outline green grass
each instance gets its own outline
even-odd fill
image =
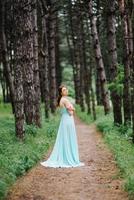
[[[42,127],[43,128],[39,129],[34,126],[25,126],[26,132],[25,138],[24,142],[20,142],[16,139],[14,125],[14,118],[11,111],[11,106],[7,104],[6,105],[0,104],[0,199],[4,199],[7,193],[9,188],[16,180],[20,176],[24,174],[31,168],[36,165],[39,160],[42,160],[46,154],[48,150],[54,143],[55,139],[60,117],[58,113],[54,116],[51,115],[50,120],[46,121],[44,118],[43,110],[42,113]],[[86,112],[81,112],[80,107],[76,105],[76,113],[82,120],[88,124],[95,123],[98,129],[102,132],[104,140],[109,146],[109,147],[113,152],[116,161],[120,169],[120,173],[119,176],[124,177],[125,181],[124,189],[129,192],[130,196],[134,199],[134,146],[131,141],[131,137],[132,129],[123,126],[117,127],[114,126],[112,112],[105,117],[102,107],[97,107],[97,119],[95,122],[90,114],[88,116]]]
[[[36,126],[31,126],[25,125],[26,132],[24,141],[22,142],[18,141],[15,135],[14,120],[14,118],[11,111],[11,106],[7,104],[5,105],[0,104],[0,199],[4,199],[5,198],[7,193],[10,186],[16,181],[17,177],[24,175],[24,174],[38,162],[43,159],[47,152],[49,148],[53,145],[55,140],[59,122],[59,115],[58,113],[54,116],[51,115],[49,120],[48,121],[44,119],[44,113],[42,110],[42,127],[41,129],[34,127]]]
[[[93,118],[90,114],[89,116],[86,112],[81,112],[81,109],[79,105],[75,105],[76,113],[80,118],[80,119],[88,124],[92,124],[90,123],[93,122]]]
[[[102,131],[104,141],[109,147],[112,151],[118,166],[120,170],[120,172],[118,176],[122,177],[125,181],[124,188],[129,194],[131,199],[134,199],[134,145],[132,142],[132,129],[124,126],[114,126],[113,121],[113,117],[112,113],[109,114],[105,116],[102,107],[97,107],[97,119],[94,123],[96,124],[98,130]],[[93,123],[93,121],[92,117],[88,115],[84,112],[84,113],[81,112],[79,106],[76,107],[76,112],[79,117],[85,122],[89,124]]]

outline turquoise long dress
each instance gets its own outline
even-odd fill
[[[67,167],[65,168],[71,167],[75,167],[84,166],[85,164],[79,160],[79,154],[78,149],[77,138],[74,120],[73,115],[69,115],[68,111],[65,107],[61,107],[63,108],[60,108],[61,118],[60,122],[56,139],[53,149],[50,156],[49,157],[46,161],[42,162],[39,163],[42,165],[48,167],[55,167],[53,168],[60,167]]]

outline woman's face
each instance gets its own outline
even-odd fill
[[[61,94],[63,95],[61,96],[67,96],[68,94],[68,89],[65,87],[63,87],[62,90]]]

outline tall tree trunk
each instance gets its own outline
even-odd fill
[[[73,29],[72,25],[73,27],[72,18],[72,10],[69,10],[69,24],[67,24],[67,23],[64,19],[64,23],[66,35],[67,42],[69,53],[70,58],[70,62],[72,66],[73,70],[73,78],[74,84],[75,96],[75,100],[78,105],[80,102],[80,98],[79,85],[77,79],[78,81],[78,73],[75,72],[77,71],[76,68],[75,56],[74,45],[74,36]],[[65,18],[66,18],[65,14],[64,17]],[[69,30],[70,29],[72,30]]]
[[[132,59],[132,63],[133,65],[132,66],[133,66],[133,69],[132,69],[132,85],[133,85],[133,90],[132,90],[132,123],[133,123],[133,127],[132,128],[133,128],[133,143],[134,143],[134,55]],[[134,33],[134,23],[133,23],[133,33]],[[133,37],[133,47],[134,47],[134,37]],[[134,17],[134,13],[133,13],[133,17]],[[134,19],[134,18],[133,19]]]
[[[47,32],[48,34],[47,29],[47,19],[48,21],[47,17],[44,17],[43,20],[43,27],[44,31],[43,36],[44,46],[43,44],[43,49],[45,53],[43,59],[44,60],[43,65],[43,78],[44,82],[43,80],[44,84],[44,96],[45,110],[45,114],[46,118],[49,118],[49,103],[50,99],[49,86],[49,68],[48,70],[49,65],[49,61],[48,46],[48,37]]]
[[[117,67],[118,69],[117,53],[116,48],[117,50],[116,41],[116,32],[115,34],[116,29],[115,27],[116,21],[115,10],[116,0],[113,0],[108,2],[108,6],[106,6],[107,14],[107,27],[108,43],[109,61],[111,76],[110,75],[111,80],[109,81],[114,82],[118,74],[118,72]],[[121,102],[122,102],[121,95],[117,90],[116,86],[111,92],[111,97],[113,106],[114,122],[116,124],[122,124],[122,119]]]
[[[92,65],[93,67],[93,62],[92,61],[94,60],[91,59],[91,65],[90,69],[91,77],[90,79],[91,83],[90,82],[91,86],[91,89],[90,87],[91,92],[91,96],[92,108],[93,119],[96,120],[96,115],[95,102],[95,97],[93,87],[93,83],[92,79],[93,75],[93,69]]]
[[[84,23],[82,19],[81,23],[81,27],[82,45],[83,61],[84,70],[83,74],[85,75],[83,75],[84,85],[85,101],[87,106],[87,114],[90,114],[91,110],[90,105],[90,88],[91,86],[89,81],[90,77],[90,70],[87,64],[87,59],[86,52],[87,50],[85,40],[86,42],[86,35],[84,31]]]
[[[98,70],[96,70],[96,95],[97,105],[102,105],[103,104],[102,101],[101,92],[101,88],[100,85],[101,87],[99,74]],[[97,0],[97,20],[96,24],[98,33],[99,36],[100,34],[100,23],[101,25],[100,21],[101,23],[100,14],[100,0]]]
[[[40,41],[40,54],[39,52],[40,58],[40,72],[41,84],[40,84],[42,88],[42,101],[44,102],[45,114],[45,118],[49,118],[49,111],[50,101],[49,84],[49,57],[48,46],[49,48],[48,40],[49,36],[48,35],[48,24],[49,24],[48,20],[49,14],[48,15],[48,10],[46,10],[46,6],[47,7],[44,1],[41,0],[41,2],[39,2],[39,11],[38,15],[40,15]]]
[[[55,63],[56,67],[56,84],[57,88],[56,89],[57,93],[56,96],[58,96],[58,88],[62,82],[62,68],[60,64],[60,51],[59,46],[60,42],[59,31],[59,24],[58,13],[56,13],[56,28],[55,35],[56,33],[55,38],[55,48],[56,54],[55,52],[56,59],[55,57],[56,61],[56,65]]]
[[[15,46],[14,44],[15,50],[14,48],[15,53],[15,57],[14,74],[14,85],[15,97],[14,95],[15,101],[15,121],[16,133],[17,137],[22,138],[24,137],[24,100],[23,81],[23,56],[22,43],[24,42],[23,39],[23,6],[24,6],[22,1],[20,0],[14,0],[14,10],[15,28]]]
[[[80,18],[80,47],[81,57],[80,55],[81,59],[81,66],[82,70],[81,74],[83,74],[83,91],[85,95],[85,100],[87,107],[87,113],[89,114],[91,110],[90,105],[90,87],[89,80],[90,72],[87,66],[87,61],[86,50],[87,50],[85,42],[86,40],[86,35],[84,29],[84,19],[82,7],[79,1],[80,11],[79,12]],[[85,111],[85,108],[84,109]]]
[[[2,91],[2,95],[3,99],[2,99],[5,104],[6,102],[6,82],[4,74],[3,70],[4,72],[4,70],[2,67],[0,70],[0,78]]]
[[[33,68],[34,74],[34,79],[33,77],[34,87],[35,94],[34,99],[34,123],[39,127],[41,127],[40,109],[40,99],[41,101],[40,86],[39,72],[38,57],[38,35],[37,18],[37,0],[34,0],[32,4],[32,10],[33,8],[32,15],[33,32],[33,48],[34,64],[33,62],[34,66]]]
[[[131,80],[130,84],[131,90],[131,112],[132,118],[133,134],[134,132],[134,2],[133,0],[129,0],[131,1],[128,1],[128,33],[129,37],[128,40],[129,38],[128,44],[129,42],[129,52],[130,66]]]
[[[130,65],[131,69],[131,89],[132,87],[131,94],[131,105],[132,119],[132,123],[133,139],[133,144],[134,142],[134,4],[133,0],[131,0],[128,2],[129,6],[129,46],[131,61]]]
[[[10,90],[10,97],[12,105],[12,110],[14,114],[14,100],[15,102],[14,95],[14,87],[13,80],[10,67],[9,62],[9,58],[7,50],[7,43],[5,31],[5,1],[0,1],[0,28],[1,26],[0,33],[0,37],[2,53],[2,61],[4,69],[4,73],[6,80],[7,83]]]
[[[105,114],[108,114],[110,110],[109,96],[108,91],[106,85],[107,79],[106,81],[106,76],[105,72],[104,65],[103,61],[102,56],[100,45],[98,34],[96,26],[96,19],[93,13],[93,8],[92,4],[93,4],[92,0],[89,0],[89,14],[91,26],[91,30],[92,34],[93,42],[95,53],[96,60],[98,73],[99,73],[101,86],[102,98],[104,109]]]
[[[84,55],[85,48],[83,52],[83,42],[84,38],[81,37],[83,37],[82,33],[83,35],[82,30],[83,32],[82,27],[82,19],[81,12],[82,12],[79,8],[78,6],[77,13],[77,19],[79,22],[79,24],[77,24],[77,28],[78,48],[77,50],[79,54],[80,60],[80,103],[81,111],[84,112],[85,110],[84,94],[84,77],[85,65],[84,61],[85,62],[84,58],[85,54]],[[88,88],[87,91],[88,93]]]
[[[74,14],[72,7],[72,2],[69,0],[69,18],[71,33],[71,38],[73,46],[73,50],[72,51],[74,64],[73,66],[73,70],[75,85],[74,83],[75,87],[75,96],[76,104],[80,104],[80,59],[78,49],[79,51],[78,46],[77,29],[77,23],[78,23],[80,22],[76,21],[76,16]]]
[[[90,91],[91,87],[90,82],[91,75],[89,67],[86,66],[84,73],[84,77],[83,75],[84,79],[83,77],[84,81],[84,87],[85,99],[87,107],[87,114],[90,114],[91,113],[90,98]]]
[[[93,62],[94,58],[93,60],[94,54],[93,56],[94,52],[92,50],[92,39],[90,31],[90,25],[88,21],[88,17],[89,18],[87,14],[86,25],[86,37],[88,41],[87,44],[88,45],[85,53],[86,53],[87,60],[86,58],[87,62],[87,66],[85,72],[85,79],[84,77],[85,85],[85,92],[86,94],[86,89],[87,85],[86,87],[87,84],[89,88],[89,94],[87,94],[87,98],[86,102],[88,106],[88,113],[86,114],[91,114],[91,108],[92,110],[91,106],[93,98],[92,97],[91,86],[92,88],[92,79],[91,75],[93,74],[91,74],[92,64],[94,67],[95,63]],[[88,52],[88,56],[87,57],[87,53],[86,52],[87,52]]]
[[[56,54],[55,56],[56,52],[55,42],[56,28],[56,15],[55,6],[53,4],[50,6],[49,13],[49,39],[48,37],[49,43],[49,63],[50,69],[49,67],[50,71],[49,69],[50,75],[50,104],[51,112],[54,113],[56,108],[56,91],[57,87],[56,82]]]
[[[77,71],[78,77],[77,75],[77,80],[79,91],[80,102],[79,102],[81,109],[82,112],[86,111],[85,110],[85,106],[84,89],[84,79],[85,63],[86,65],[84,58],[85,60],[85,55],[83,51],[83,40],[85,39],[81,37],[83,37],[82,28],[82,11],[80,1],[77,1],[75,5],[74,7],[73,5],[73,20],[74,36],[75,48],[76,46],[75,52],[77,63],[76,68],[77,66]],[[88,88],[87,91],[88,93]],[[85,49],[84,50],[85,52]]]
[[[24,68],[23,75],[24,94],[24,106],[26,121],[27,124],[33,124],[34,122],[34,117],[35,113],[34,106],[34,99],[35,95],[34,84],[34,62],[35,62],[34,58],[33,39],[33,33],[32,14],[32,2],[31,0],[27,0],[27,1],[22,3],[22,15],[21,17],[23,18],[22,25],[22,29],[23,33],[21,39],[22,39],[21,44],[22,44],[23,62],[23,70]]]
[[[127,2],[126,4],[125,0],[118,0],[119,4],[120,14],[121,12],[122,24],[123,29],[124,43],[124,76],[125,74],[124,79],[125,79],[124,82],[123,99],[124,117],[124,124],[131,123],[131,101],[130,84],[130,65],[131,61],[130,58],[129,45],[129,41],[128,22],[128,13]]]
[[[72,41],[70,37],[71,37],[69,31],[69,26],[66,21],[65,18],[66,17],[64,14],[64,23],[65,29],[66,37],[68,48],[70,58],[70,62],[72,66],[73,70],[73,79],[74,83],[75,97],[75,101],[77,98],[77,90],[76,75],[75,70],[74,57],[74,53],[73,48]]]

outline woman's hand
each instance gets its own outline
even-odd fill
[[[68,111],[70,116],[72,116],[74,113],[74,111]]]
[[[66,107],[70,115],[73,115],[75,110],[75,109],[68,99],[64,98],[63,101],[64,106]]]
[[[72,114],[73,116],[75,109],[72,104],[70,104],[66,107],[67,109],[71,116]]]

